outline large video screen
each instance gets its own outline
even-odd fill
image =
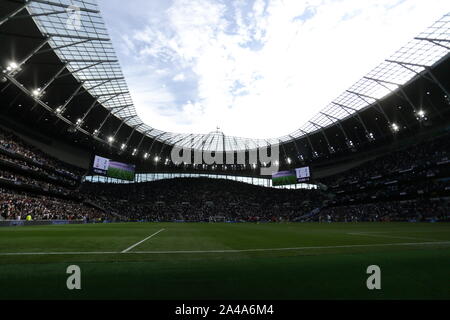
[[[311,176],[310,169],[309,167],[302,167],[304,168],[299,168],[294,170],[286,171],[282,171],[277,173],[272,176],[272,185],[275,186],[293,185],[294,184],[302,183],[310,181]]]
[[[290,170],[292,171],[281,171],[277,173],[272,176],[272,185],[275,186],[279,186],[296,184],[297,183],[297,179],[295,170]]]
[[[306,182],[310,181],[311,175],[310,171],[310,167],[302,167],[304,168],[300,168],[296,169],[296,175],[298,184],[299,183]]]
[[[94,174],[96,174],[109,177],[123,180],[134,181],[135,177],[135,166],[130,164],[120,163],[122,162],[116,162],[106,158],[98,156],[95,156],[93,165],[92,170]]]

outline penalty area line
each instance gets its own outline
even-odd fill
[[[147,254],[151,255],[164,254],[166,255],[171,254],[204,254],[225,253],[223,254],[232,253],[248,253],[267,252],[292,251],[330,249],[335,249],[375,247],[411,246],[420,246],[443,245],[450,245],[450,241],[444,242],[430,242],[408,243],[373,244],[359,245],[324,246],[308,247],[284,248],[254,249],[232,250],[214,250],[192,251],[156,251],[112,252],[59,252],[47,253],[43,252],[25,253],[0,253],[0,256],[32,256],[75,255],[105,255],[128,254],[146,255]],[[163,231],[165,230],[160,230],[157,234]],[[149,238],[143,240],[148,240]],[[157,235],[155,234],[151,236]]]
[[[138,242],[126,249],[120,252],[123,253],[127,253],[134,248],[146,241],[152,238],[162,232],[166,230],[164,228],[158,231],[146,238]]]

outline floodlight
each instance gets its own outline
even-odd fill
[[[426,117],[426,112],[423,110],[419,110],[417,113],[418,118],[423,119]]]
[[[391,125],[391,128],[394,133],[395,131],[395,133],[400,131],[400,128],[398,124],[394,123]]]

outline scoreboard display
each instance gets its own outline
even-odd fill
[[[297,182],[306,182],[310,181],[311,175],[310,171],[310,167],[302,167],[304,168],[300,168],[296,169],[296,172]]]
[[[275,186],[293,185],[294,184],[309,182],[311,178],[311,174],[310,167],[303,167],[294,170],[286,171],[282,171],[277,173],[272,176],[272,185]]]

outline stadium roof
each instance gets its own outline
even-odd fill
[[[344,119],[352,117],[358,111],[377,104],[379,100],[402,87],[427,68],[431,67],[448,55],[450,48],[450,14],[446,14],[437,22],[391,56],[329,104],[318,114],[292,134],[277,138],[266,140],[250,139],[227,136],[219,131],[207,134],[186,134],[166,132],[155,128],[149,124],[143,122],[137,114],[124,77],[99,9],[94,0],[55,0],[51,1],[33,0],[24,3],[19,9],[0,21],[0,25],[26,8],[53,49],[70,72],[82,83],[82,87],[92,95],[98,103],[110,111],[107,117],[113,114],[134,130],[167,145],[175,145],[197,149],[217,151],[231,151],[246,150],[298,139],[340,123]],[[99,129],[103,125],[106,119],[99,119]]]

